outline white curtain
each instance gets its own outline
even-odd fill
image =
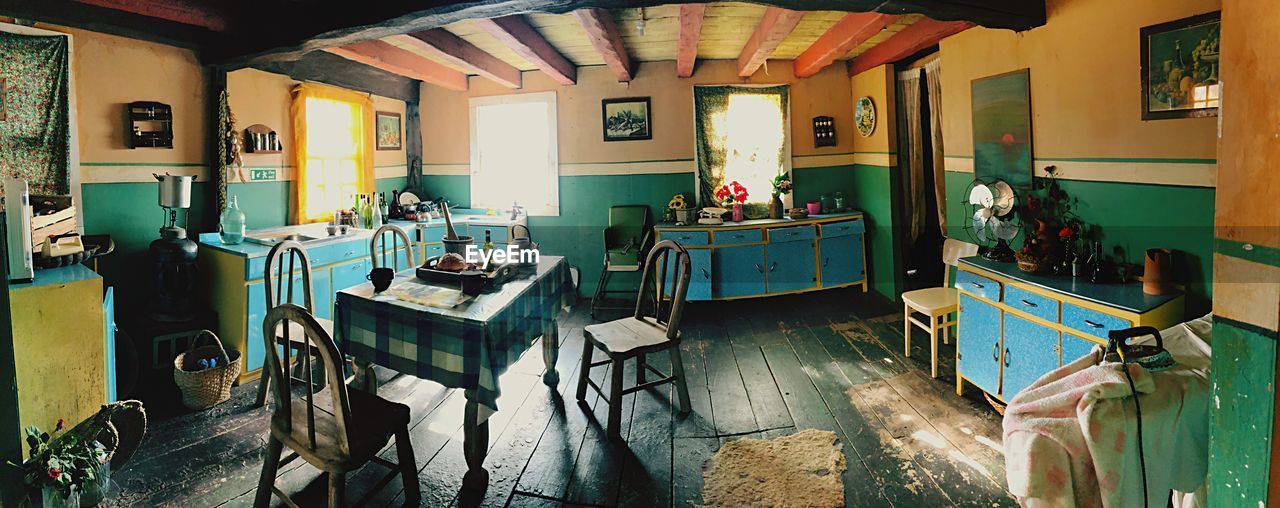
[[[930,113],[930,119],[932,158],[932,165],[934,184],[934,196],[937,206],[938,221],[943,237],[947,235],[946,216],[945,167],[941,119],[940,58],[936,58],[924,65]]]
[[[920,91],[920,68],[915,68],[897,73],[897,91],[903,110],[904,119],[905,155],[899,159],[903,172],[907,203],[907,209],[909,228],[909,241],[914,242],[919,236],[923,227],[925,216],[926,185],[924,175],[923,133],[921,124],[922,102]]]

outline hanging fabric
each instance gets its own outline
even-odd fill
[[[941,99],[940,58],[935,58],[923,66],[927,85],[930,116],[932,171],[933,169],[934,193],[939,226],[944,237],[947,235],[946,210],[945,170],[944,149],[941,116],[942,112]]]
[[[789,119],[789,85],[763,86],[723,85],[723,86],[694,86],[696,152],[697,158],[698,204],[703,207],[720,205],[714,197],[714,190],[726,182],[726,173],[741,175],[727,180],[742,179],[750,194],[748,215],[767,213],[766,204],[772,190],[772,177],[790,170]],[[759,126],[767,123],[778,123],[777,129],[756,129],[750,139],[740,137],[730,138],[734,126]],[[735,111],[745,118],[735,118],[735,113],[730,113],[730,105],[736,100],[742,102],[742,107],[735,106]],[[763,101],[744,101],[742,97],[763,98]]]
[[[70,177],[71,145],[69,99],[69,45],[67,36],[35,36],[0,32],[0,109],[5,117],[0,122],[0,176],[27,180],[31,194],[71,194]]]
[[[920,90],[920,69],[916,68],[897,73],[897,91],[904,117],[906,158],[899,158],[902,167],[907,200],[907,206],[909,241],[914,242],[922,232],[926,211],[925,204],[927,185],[924,173],[923,133],[921,121],[922,100]]]
[[[291,116],[294,129],[294,137],[292,149],[296,176],[294,207],[291,214],[293,222],[299,224],[331,220],[336,207],[317,210],[315,206],[309,206],[309,195],[324,176],[325,168],[309,166],[317,152],[332,152],[337,144],[350,144],[356,173],[356,192],[365,194],[374,192],[376,185],[374,162],[375,133],[374,120],[375,113],[371,97],[365,94],[314,83],[301,83],[292,90]],[[307,101],[312,99],[334,101],[351,105],[352,118],[350,122],[354,127],[344,136],[348,139],[337,140],[326,134],[319,136],[308,131]],[[315,138],[324,142],[309,143],[309,138]]]

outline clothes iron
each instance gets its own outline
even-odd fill
[[[1119,330],[1112,330],[1108,332],[1108,343],[1104,355],[1104,361],[1119,363],[1134,363],[1151,372],[1156,372],[1169,369],[1176,365],[1174,358],[1163,346],[1163,340],[1159,332],[1155,327],[1143,326]],[[1128,339],[1147,336],[1152,334],[1155,338],[1155,345],[1134,345],[1128,343]]]

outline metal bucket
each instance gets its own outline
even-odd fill
[[[174,209],[186,209],[191,207],[191,185],[196,176],[164,175],[152,174],[159,182],[159,206]]]
[[[466,255],[466,246],[472,244],[474,238],[470,236],[460,236],[455,240],[451,240],[447,238],[442,239],[445,253],[453,253],[457,254],[465,259]]]

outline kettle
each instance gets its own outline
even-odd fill
[[[513,239],[510,241],[513,248],[513,253],[521,266],[532,266],[536,265],[536,258],[538,249],[538,245],[531,240],[531,233],[528,227],[524,224],[515,224],[512,228]],[[524,236],[516,236],[516,228],[524,228]],[[527,251],[534,253],[529,256],[529,260],[525,260]]]

